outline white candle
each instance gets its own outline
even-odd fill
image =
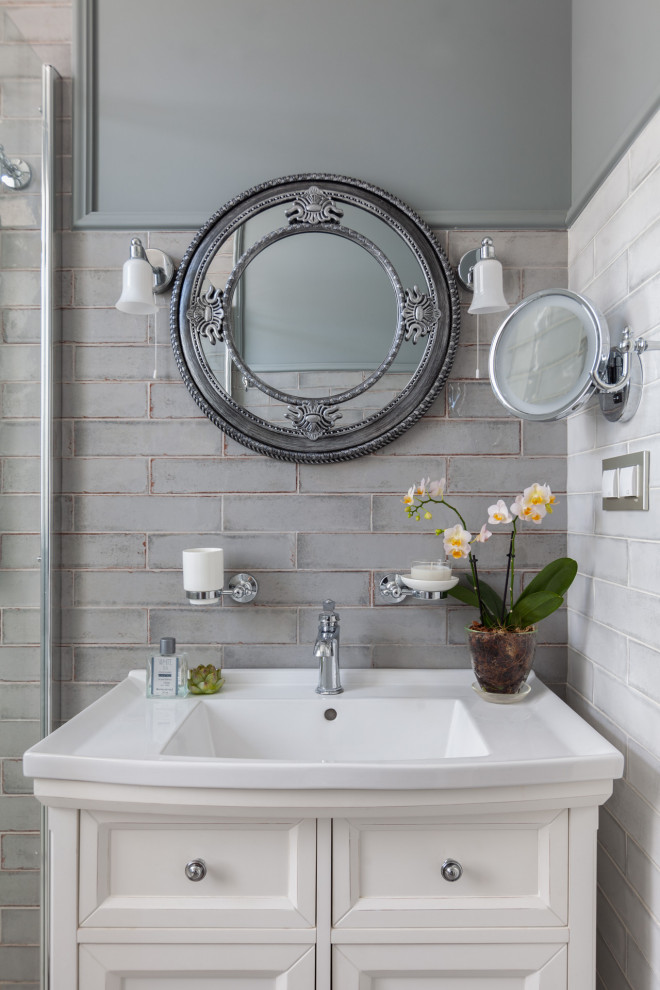
[[[219,548],[193,548],[182,551],[183,565],[183,583],[185,591],[198,592],[218,591],[224,587],[224,573],[223,550]]]
[[[411,567],[411,579],[422,581],[444,581],[451,579],[451,568],[440,562],[430,562],[414,561]]]

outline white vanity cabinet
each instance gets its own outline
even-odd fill
[[[272,792],[268,807],[248,806],[210,809],[181,805],[167,813],[150,814],[141,789],[111,787],[106,800],[103,785],[90,785],[91,807],[50,807],[54,864],[52,894],[52,990],[151,990],[164,984],[171,990],[396,990],[454,990],[459,980],[462,990],[586,990],[593,986],[596,807],[578,799],[575,806],[553,807],[553,796],[514,788],[517,810],[504,812],[491,793],[471,795],[473,804],[459,808],[431,793],[423,806],[420,793],[394,795],[400,807],[371,805],[337,816],[328,805],[346,806],[357,794],[323,794],[323,807],[307,807],[302,814],[276,814]],[[185,871],[189,864],[204,864],[204,878],[191,881]],[[279,799],[300,804],[302,794],[286,793]],[[414,815],[403,803],[417,801]],[[78,783],[79,800],[88,786]]]
[[[177,699],[160,706],[145,697],[144,673],[137,672],[25,754],[24,766],[39,800],[48,808],[50,883],[50,990],[458,990],[595,990],[596,838],[598,811],[624,767],[621,754],[533,677],[529,697],[511,708],[484,704],[472,689],[470,671],[345,671],[345,693],[329,700],[315,694],[316,671],[232,671],[221,694],[205,700]]]

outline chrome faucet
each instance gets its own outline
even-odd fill
[[[323,610],[319,615],[319,622],[317,638],[314,648],[314,656],[319,659],[319,681],[316,692],[322,695],[336,695],[343,691],[340,681],[339,652],[339,617],[335,611],[335,602],[331,600],[325,600],[322,605]]]

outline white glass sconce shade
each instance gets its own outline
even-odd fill
[[[469,314],[485,314],[505,311],[509,308],[503,293],[503,276],[501,263],[495,257],[477,261],[473,274],[474,294],[472,303],[468,310]]]
[[[224,586],[224,557],[222,548],[195,548],[182,551],[183,568],[183,581],[185,593],[209,593],[221,591]]]
[[[504,296],[502,265],[495,256],[492,238],[487,237],[482,240],[481,248],[467,253],[461,258],[458,268],[458,278],[461,285],[475,295],[468,310],[470,314],[484,314],[500,312],[508,310],[509,306]]]
[[[139,238],[133,238],[131,242],[130,259],[123,264],[122,294],[115,305],[118,310],[132,315],[148,315],[156,313],[157,309],[154,293],[160,294],[168,288],[172,281],[175,271],[171,258],[158,249],[145,250]]]
[[[132,257],[123,264],[122,294],[116,304],[116,308],[122,312],[135,315],[149,315],[155,313],[157,308],[155,303],[153,287],[154,283],[153,271],[148,261],[139,257]]]

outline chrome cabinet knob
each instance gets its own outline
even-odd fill
[[[449,882],[453,882],[457,881],[461,878],[463,871],[461,864],[454,860],[448,859],[442,864],[441,871],[442,877]]]
[[[187,863],[185,867],[185,873],[187,878],[193,882],[197,882],[203,880],[207,873],[206,863],[200,859],[196,859]]]

